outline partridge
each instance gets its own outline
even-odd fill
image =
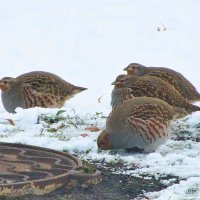
[[[149,75],[158,77],[166,81],[172,85],[179,91],[181,95],[187,99],[192,103],[193,102],[200,101],[200,94],[193,85],[193,84],[189,81],[180,73],[171,69],[162,67],[147,67],[137,63],[131,63],[123,70],[126,71],[127,71],[128,75],[138,76]]]
[[[179,118],[185,115],[185,109],[171,106],[166,102],[160,99],[148,97],[136,97],[125,101],[112,111],[107,119],[106,124],[106,128],[102,131],[98,137],[97,142],[98,147],[103,150],[112,149],[129,149],[138,148],[143,150],[146,152],[151,152],[155,150],[160,145],[164,143],[167,139],[169,135],[171,121],[175,119]]]
[[[200,107],[197,106],[192,104],[185,98],[171,85],[167,82],[157,77],[153,76],[146,75],[146,76],[137,77],[126,75],[122,74],[124,75],[119,75],[116,79],[112,84],[115,85],[115,86],[112,92],[112,97],[111,104],[113,108],[117,107],[119,104],[128,99],[135,97],[140,97],[144,96],[162,99],[163,100],[170,104],[171,106],[180,107],[184,108],[188,113],[188,114],[196,111],[200,111]]]
[[[8,112],[14,113],[16,108],[18,107],[25,108],[23,109],[39,106],[37,107],[54,108],[59,108],[63,106],[66,100],[70,99],[72,97],[76,94],[87,89],[88,88],[79,87],[72,84],[64,80],[58,76],[48,72],[38,71],[35,71],[23,74],[15,78],[5,77],[0,80],[0,88],[2,91],[1,96],[3,105]]]

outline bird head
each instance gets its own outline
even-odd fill
[[[111,149],[112,148],[112,144],[110,142],[109,136],[105,130],[103,130],[100,134],[97,140],[98,149],[99,148],[105,150]]]
[[[146,69],[147,67],[144,66],[140,64],[136,63],[132,63],[130,64],[125,68],[124,69],[125,72],[126,70],[128,75],[136,76],[140,76],[145,75]]]
[[[116,86],[117,88],[124,87],[126,83],[129,79],[129,76],[124,74],[120,74],[122,75],[117,76],[116,80],[110,84]]]
[[[16,83],[16,79],[11,77],[5,77],[1,79],[0,82],[0,88],[2,91],[6,91],[9,90],[10,87],[12,87],[12,85]]]

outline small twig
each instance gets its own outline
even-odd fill
[[[98,103],[102,103],[101,102],[102,97],[106,94],[104,94],[98,98]]]

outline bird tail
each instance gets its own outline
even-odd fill
[[[193,112],[200,111],[200,107],[195,105],[192,105],[192,104],[187,108],[188,112],[192,113]]]
[[[188,115],[189,114],[191,114],[191,112],[190,112],[184,108],[178,107],[174,107],[174,119],[179,119],[184,117]]]
[[[75,94],[76,94],[88,89],[88,88],[81,87],[77,86],[76,85],[73,89],[72,93]]]

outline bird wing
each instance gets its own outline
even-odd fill
[[[36,89],[28,85],[27,85],[23,87],[23,91],[26,107],[28,107],[28,108],[37,106],[40,107],[60,107],[63,105],[60,105],[61,101],[60,101],[62,97],[46,92],[46,93],[39,89]]]
[[[153,78],[154,79],[148,79],[144,81],[138,81],[130,87],[130,91],[131,95],[138,97],[143,96],[151,97],[156,98],[162,99],[168,103],[173,106],[177,106],[179,107],[183,106],[186,101],[176,89],[171,85],[167,82],[161,79],[159,80]]]
[[[130,115],[126,118],[127,122],[131,129],[139,134],[147,144],[154,142],[158,139],[156,138],[162,138],[162,136],[166,136],[168,135],[169,117],[170,119],[169,114],[164,107],[153,104],[147,104],[149,105],[142,104],[144,105],[137,106],[132,110]]]
[[[57,96],[60,92],[60,88],[58,84],[57,85],[56,80],[50,77],[46,76],[37,76],[39,75],[32,77],[28,79],[24,80],[23,84],[24,88],[28,88],[32,90],[34,93],[38,93],[38,95],[46,94],[50,95],[54,95]]]
[[[168,120],[174,119],[173,118],[173,117],[170,109],[167,108],[167,104],[164,102],[160,100],[161,101],[158,105],[158,103],[146,103],[136,106],[131,110],[130,115],[144,120],[151,118],[162,118]]]
[[[192,91],[190,89],[195,90],[195,87],[181,74],[177,72],[169,70],[170,69],[164,69],[156,71],[151,71],[149,74],[149,75],[158,77],[167,82],[171,85],[177,90],[179,91],[182,96],[186,96],[185,95],[183,91],[188,92],[184,90]],[[187,83],[188,84],[183,84],[183,83]]]
[[[170,70],[164,69],[162,70],[158,70],[150,71],[149,74],[151,76],[155,76],[161,78],[161,79],[166,81],[172,85],[175,86],[177,85],[177,78],[181,76],[183,76],[179,73],[175,73],[173,70],[173,74]]]
[[[165,98],[165,93],[166,95],[165,88],[166,88],[165,83],[164,81],[156,77],[146,76],[144,77],[139,77],[139,79],[135,81],[130,82],[128,86],[132,95],[138,97],[142,96],[153,97],[160,97]]]

